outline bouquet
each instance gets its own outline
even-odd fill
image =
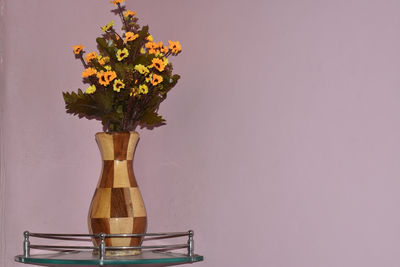
[[[179,41],[169,41],[167,46],[161,42],[155,42],[153,37],[149,32],[149,26],[139,26],[135,11],[128,10],[120,4],[126,0],[114,0],[110,2],[117,8],[113,12],[119,16],[122,22],[122,28],[123,34],[119,34],[115,29],[114,20],[101,28],[102,35],[96,39],[98,52],[94,51],[86,53],[84,45],[73,45],[74,56],[81,61],[84,67],[82,74],[83,82],[89,86],[83,91],[79,88],[77,92],[63,92],[67,112],[82,118],[101,120],[104,131],[110,133],[117,132],[134,131],[137,126],[151,128],[165,124],[165,120],[158,114],[159,104],[165,100],[169,91],[176,85],[180,76],[172,73],[173,68],[168,56],[176,56],[182,51]]]

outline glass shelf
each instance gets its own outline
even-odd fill
[[[194,234],[192,230],[185,232],[155,233],[137,234],[61,234],[39,233],[24,232],[23,254],[15,256],[15,262],[45,266],[71,265],[90,266],[88,265],[107,266],[122,266],[154,264],[158,266],[165,266],[182,264],[203,261],[203,256],[194,254],[193,245],[194,240],[193,237]],[[131,246],[127,247],[107,246],[106,240],[109,238],[129,238],[131,237],[144,237],[144,241],[171,239],[187,238],[187,243],[164,245]],[[141,250],[141,254],[137,255],[123,256],[110,256],[115,253],[108,253],[113,250],[121,252],[125,250]],[[83,245],[76,244],[76,241],[92,243],[92,238],[97,238],[101,240],[99,246],[89,245]],[[53,245],[49,243],[43,244],[36,244],[36,239],[44,239],[46,243],[55,240],[62,240],[62,244]],[[50,251],[45,254],[41,254],[31,255],[31,249],[36,249]],[[187,249],[187,253],[174,252],[170,251],[178,249]]]
[[[107,265],[126,265],[149,264],[162,264],[163,266],[198,262],[203,260],[203,256],[197,255],[189,256],[186,254],[167,252],[143,251],[140,255],[130,256],[117,256],[119,257],[106,256],[102,261],[98,255],[93,255],[92,251],[73,251],[69,252],[62,252],[47,254],[32,255],[28,257],[24,257],[22,254],[15,257],[15,261],[23,263],[45,266],[66,265],[96,265],[100,266]]]

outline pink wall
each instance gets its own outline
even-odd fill
[[[96,122],[80,120],[65,113],[61,90],[75,90],[82,85],[80,77],[82,71],[80,62],[73,57],[72,44],[81,43],[90,48],[95,48],[95,38],[101,32],[99,27],[115,17],[108,11],[111,5],[106,1],[93,0],[89,1],[17,0],[8,0],[6,19],[7,24],[6,55],[6,79],[4,134],[3,140],[4,145],[6,186],[6,202],[5,233],[7,245],[4,257],[6,262],[4,267],[22,266],[12,261],[14,256],[21,253],[22,231],[27,230],[42,232],[87,232],[86,218],[90,200],[98,177],[101,165],[98,149],[94,140],[94,134],[102,129]]]
[[[183,78],[160,109],[169,124],[153,131],[140,131],[142,137],[136,152],[135,171],[147,205],[151,231],[195,230],[196,251],[206,256],[206,261],[195,266],[220,266],[345,267],[400,266],[400,238],[400,163],[400,34],[400,2],[371,0],[335,1],[232,1],[138,0],[127,3],[139,14],[141,24],[148,24],[157,40],[180,40],[185,51],[174,60],[175,69]],[[92,48],[98,27],[112,18],[107,1],[7,0],[7,13],[5,117],[2,125],[5,162],[1,167],[6,177],[5,217],[1,219],[5,226],[6,250],[3,254],[8,267],[20,265],[12,263],[12,257],[21,251],[22,231],[85,232],[87,208],[100,170],[100,159],[93,135],[102,129],[97,122],[80,120],[65,114],[60,90],[72,90],[80,86],[80,64],[72,58],[71,45],[80,42]]]
[[[4,106],[5,88],[5,68],[4,64],[5,54],[4,48],[5,40],[5,0],[0,0],[0,266],[5,266],[5,258],[3,257],[5,253],[6,244],[5,239],[5,220],[3,219],[5,216],[5,179],[4,166],[3,139],[4,124],[3,121]]]

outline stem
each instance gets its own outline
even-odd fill
[[[145,42],[143,40],[138,47],[135,52],[134,57],[136,59],[140,53],[141,47],[142,49]]]
[[[143,113],[145,105],[146,107],[148,103],[149,103],[152,98],[151,94],[149,92],[144,98],[142,104],[143,105],[139,105],[135,120],[136,121],[138,120]],[[150,92],[150,87],[149,90]]]
[[[123,123],[123,131],[126,131],[129,125],[129,120],[130,122],[129,117],[130,117],[129,115],[131,111],[132,107],[133,97],[130,97],[128,101],[128,105],[126,115],[124,116]]]
[[[88,76],[90,83],[91,81],[91,84],[95,85],[97,89],[99,86],[96,79],[94,77],[90,76],[89,78]]]
[[[112,33],[116,35],[122,40],[124,39],[114,30],[109,32]],[[112,38],[114,37],[110,34],[108,35]]]
[[[128,32],[129,30],[128,24],[127,23],[123,15],[122,9],[120,3],[117,3],[120,17],[125,26],[125,31]]]
[[[84,60],[83,57],[83,53],[80,53],[79,55],[79,59],[80,59],[82,63],[85,68],[85,70],[88,66]]]

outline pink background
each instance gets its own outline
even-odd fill
[[[141,24],[148,24],[157,41],[180,40],[183,46],[183,53],[172,61],[182,79],[160,109],[169,124],[152,131],[140,130],[141,138],[135,160],[135,172],[147,206],[150,231],[195,230],[196,253],[205,255],[206,261],[195,266],[309,267],[400,266],[400,141],[400,2],[375,0],[292,0],[246,1],[130,0],[127,5],[138,12]],[[5,60],[1,91],[1,166],[1,235],[0,266],[23,266],[13,262],[13,256],[22,252],[22,231],[27,230],[39,232],[86,232],[86,215],[102,163],[93,135],[102,128],[97,121],[80,120],[65,113],[61,90],[73,91],[81,86],[81,65],[73,56],[71,46],[80,42],[90,49],[95,48],[95,38],[100,32],[99,27],[116,18],[110,13],[108,1],[0,0],[6,3],[0,38],[5,42]]]

